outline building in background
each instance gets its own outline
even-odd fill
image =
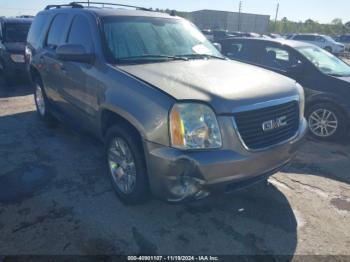
[[[210,29],[214,30],[218,29],[222,29],[230,31],[255,32],[260,34],[268,32],[270,17],[269,15],[264,15],[243,13],[223,11],[209,10],[201,10],[188,13],[186,16],[189,19],[201,29]]]

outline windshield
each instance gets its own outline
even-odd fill
[[[297,48],[299,51],[301,53],[319,69],[324,73],[327,74],[335,76],[350,76],[350,66],[338,58],[324,50],[320,48],[310,46],[312,47],[301,47]]]
[[[4,38],[5,42],[26,42],[27,36],[30,26],[30,24],[28,23],[20,23],[16,24],[6,24],[5,29]]]
[[[325,39],[331,42],[336,43],[336,42],[332,37],[328,36],[323,36]]]
[[[170,59],[188,58],[189,59],[202,59],[210,57],[224,58],[216,48],[215,48],[199,30],[186,20],[178,19],[156,18],[142,17],[111,17],[103,19],[103,31],[108,52],[108,56],[112,56],[115,63],[143,63],[167,61]]]

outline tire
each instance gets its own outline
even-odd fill
[[[333,51],[331,47],[327,46],[328,47],[323,48],[330,53],[333,53]]]
[[[54,122],[54,118],[52,115],[50,111],[50,105],[46,95],[44,89],[41,79],[39,77],[35,78],[33,82],[34,88],[34,99],[36,107],[36,110],[40,119],[45,122],[50,123]]]
[[[145,161],[141,143],[134,138],[138,137],[132,129],[122,125],[123,126],[112,126],[107,132],[105,142],[105,157],[109,175],[111,179],[113,187],[115,191],[122,201],[128,204],[142,204],[148,199],[149,193],[149,187]],[[115,153],[119,151],[119,156]],[[125,185],[126,183],[129,183],[126,188]],[[129,177],[125,175],[129,173]]]
[[[307,109],[306,114],[306,118],[308,122],[309,126],[309,134],[313,137],[319,140],[326,141],[338,141],[344,137],[346,129],[348,124],[345,114],[336,106],[330,103],[321,102],[313,105]],[[326,127],[328,123],[329,127]]]

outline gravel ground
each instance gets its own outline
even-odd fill
[[[12,255],[21,254],[51,255],[56,254],[206,254],[214,255],[233,254],[257,254],[284,255],[296,261],[301,254],[336,255],[350,255],[350,142],[339,144],[323,143],[307,140],[290,167],[270,178],[270,186],[259,185],[228,195],[216,195],[199,202],[177,205],[173,205],[154,199],[142,206],[127,206],[121,203],[112,190],[103,161],[101,145],[95,140],[63,125],[47,126],[38,120],[29,88],[24,85],[6,92],[4,84],[0,84],[0,254]]]

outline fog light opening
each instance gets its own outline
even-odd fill
[[[202,185],[205,184],[205,181],[194,177],[183,176],[183,175],[178,178],[175,184],[172,188],[171,191],[177,197],[174,199],[168,200],[173,202],[180,201],[181,201],[188,198],[201,199],[207,197],[210,193],[202,189]]]

